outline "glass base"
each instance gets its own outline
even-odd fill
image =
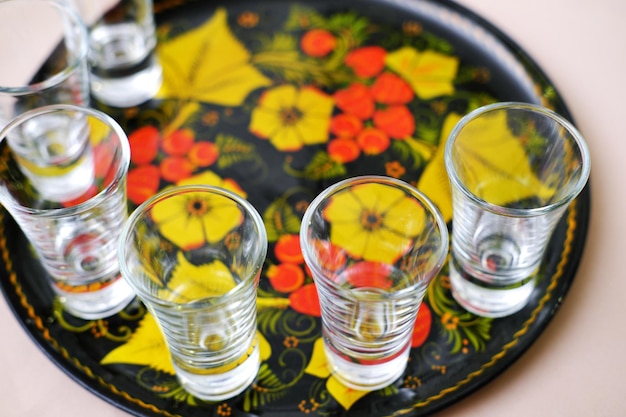
[[[355,390],[366,391],[371,391],[384,388],[400,378],[406,369],[410,347],[408,344],[407,348],[394,358],[385,362],[373,364],[359,364],[345,358],[336,353],[332,348],[329,348],[325,341],[324,346],[329,369],[337,379],[344,385]]]
[[[94,97],[98,100],[109,105],[117,107],[132,107],[143,103],[154,97],[161,87],[162,79],[162,68],[154,59],[153,64],[138,72],[131,75],[114,78],[107,78],[98,76],[92,73],[90,76],[91,90]]]
[[[135,297],[135,293],[128,285],[124,279],[120,276],[117,280],[100,290],[81,293],[68,293],[55,288],[55,290],[65,310],[70,314],[76,317],[87,320],[95,320],[109,317],[119,312],[127,306]]]
[[[526,306],[535,287],[536,280],[534,276],[529,277],[523,280],[518,284],[514,285],[500,286],[490,284],[476,279],[469,276],[457,266],[455,262],[449,262],[450,278],[453,297],[463,308],[472,313],[482,317],[497,318],[508,316],[516,313]]]
[[[255,344],[254,348],[246,360],[231,370],[221,373],[211,374],[193,373],[187,370],[182,369],[173,362],[177,377],[184,389],[191,394],[200,399],[208,401],[220,401],[234,397],[244,391],[252,382],[256,377],[260,364],[260,355],[258,342]]]

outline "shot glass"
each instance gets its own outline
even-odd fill
[[[117,244],[123,222],[127,217],[126,192],[126,176],[130,160],[130,150],[126,135],[113,119],[98,111],[71,105],[51,105],[27,111],[11,121],[0,133],[0,202],[15,220],[31,244],[49,275],[52,288],[68,312],[83,319],[96,319],[113,315],[125,307],[134,297],[132,290],[121,277],[116,256]]]
[[[526,305],[534,289],[545,250],[554,229],[568,206],[582,191],[588,180],[590,169],[589,153],[583,137],[567,120],[550,110],[531,104],[504,102],[485,106],[468,114],[455,126],[446,144],[444,160],[450,181],[453,205],[453,216],[450,273],[453,296],[465,309],[478,315],[489,317],[503,317],[517,312]]]
[[[256,292],[262,267],[267,253],[267,238],[263,222],[259,214],[246,200],[235,194],[217,187],[199,185],[167,188],[140,205],[131,215],[122,232],[118,254],[123,275],[160,325],[179,381],[188,392],[203,400],[217,401],[236,396],[244,390],[255,378],[259,368],[260,358],[256,329]]]
[[[156,40],[152,0],[113,0],[105,2],[86,0],[74,0],[76,7],[89,29],[89,59],[91,92],[97,100],[115,107],[128,107],[140,104],[152,98],[159,90],[162,80],[162,69],[155,54]]]
[[[375,176],[364,176],[344,180],[328,188],[315,198],[304,214],[300,234],[301,246],[306,263],[312,273],[320,300],[322,321],[322,333],[329,370],[346,386],[359,390],[373,390],[385,387],[401,376],[406,367],[410,348],[410,338],[419,307],[429,283],[439,272],[446,259],[448,247],[448,231],[440,212],[424,195],[408,184],[391,178]]]
[[[73,104],[81,106],[89,106],[89,91],[87,61],[88,43],[87,32],[81,20],[74,10],[61,1],[35,0],[7,0],[0,3],[0,63],[0,128],[22,112],[38,107],[54,104]]]

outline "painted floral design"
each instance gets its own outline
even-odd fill
[[[424,210],[415,200],[410,198],[401,190],[380,184],[360,184],[341,191],[333,196],[328,205],[324,208],[323,216],[331,225],[330,241],[343,249],[354,258],[393,264],[403,253],[403,248],[407,250],[413,239],[424,229]],[[413,213],[409,218],[405,213]]]
[[[250,132],[264,139],[268,139],[279,151],[297,151],[305,145],[324,143],[328,140],[329,119],[333,106],[333,99],[316,88],[309,87],[297,88],[291,85],[283,85],[264,92],[259,102],[258,107],[254,109],[251,116]]]
[[[368,396],[390,402],[402,387],[425,399],[428,382],[445,375],[447,362],[486,349],[490,340],[492,322],[460,311],[452,298],[445,268],[429,288],[413,328],[411,361],[404,380],[376,393],[352,391],[339,383],[328,370],[321,345],[321,313],[314,280],[302,257],[298,233],[303,212],[320,188],[357,173],[387,175],[412,183],[439,205],[447,221],[451,221],[451,205],[442,152],[449,130],[463,114],[495,100],[485,87],[490,70],[461,62],[449,42],[425,31],[418,21],[407,21],[392,27],[350,11],[323,14],[310,7],[292,4],[277,19],[260,3],[243,10],[221,7],[194,22],[174,19],[160,26],[158,52],[164,71],[164,84],[156,100],[140,108],[126,109],[119,117],[129,135],[132,162],[127,181],[128,197],[131,208],[171,185],[206,184],[228,189],[250,200],[264,217],[270,248],[259,286],[257,304],[259,336],[263,361],[256,380],[240,399],[209,406],[185,393],[175,379],[164,342],[149,312],[136,316],[125,338],[114,339],[102,323],[90,327],[92,333],[118,343],[102,360],[102,365],[130,364],[141,368],[136,382],[158,397],[175,400],[202,414],[208,406],[222,416],[232,412],[262,413],[264,408],[295,401],[302,413],[317,415],[340,414]],[[361,274],[398,259],[407,245],[420,233],[424,220],[414,216],[411,222],[396,216],[398,211],[414,204],[402,194],[363,185],[334,198],[323,214],[334,227],[325,267],[333,271],[346,255],[354,258],[354,284],[367,286],[374,278],[384,285],[384,274]],[[220,288],[194,287],[184,298],[216,293],[232,287],[232,277],[218,264],[194,265],[185,254],[223,239],[239,223],[240,215],[232,205],[191,195],[162,206],[153,216],[165,236],[181,250],[170,284],[176,286],[176,276],[220,275]],[[169,214],[183,214],[184,221],[169,221]],[[62,325],[75,332],[85,331],[64,321]]]
[[[208,243],[215,243],[221,241],[226,234],[242,223],[243,215],[235,202],[225,197],[215,194],[209,195],[205,193],[192,192],[173,196],[168,199],[161,201],[154,205],[150,212],[152,218],[157,224],[162,235],[184,250],[189,250],[200,247]]]
[[[344,59],[346,66],[350,67],[358,77],[355,81],[335,92],[334,97],[340,113],[334,116],[331,122],[331,133],[335,136],[329,143],[327,148],[330,158],[340,163],[348,163],[356,160],[362,155],[380,155],[389,148],[393,140],[406,141],[411,148],[421,147],[414,137],[416,132],[415,116],[408,106],[415,100],[416,95],[429,98],[450,94],[454,92],[452,81],[456,75],[458,63],[456,58],[435,53],[420,53],[408,46],[389,53],[385,49],[374,46],[365,46],[349,52]],[[426,152],[416,150],[422,154]]]
[[[200,101],[231,106],[240,106],[251,91],[260,87],[270,85],[270,80],[251,64],[251,54],[232,33],[227,22],[227,11],[223,8],[218,8],[212,18],[203,25],[182,35],[160,44],[158,51],[163,69],[163,83],[158,97]]]

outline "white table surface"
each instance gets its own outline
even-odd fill
[[[517,0],[457,0],[462,4],[489,20],[521,46],[544,70],[564,97],[578,126],[588,142],[592,157],[592,209],[588,239],[578,273],[562,307],[546,330],[524,355],[494,381],[438,414],[445,417],[464,416],[521,416],[626,416],[626,327],[623,314],[626,309],[626,255],[624,251],[626,243],[626,138],[620,127],[626,120],[626,0]],[[27,335],[2,299],[0,305],[0,417],[62,416],[67,417],[119,417],[127,414],[81,387],[49,360]]]

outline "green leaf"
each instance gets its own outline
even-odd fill
[[[218,168],[223,169],[231,166],[237,163],[254,160],[255,161],[259,159],[255,146],[243,141],[236,137],[224,134],[218,134],[216,138],[216,144],[220,153],[217,163]]]
[[[247,390],[245,395],[243,408],[246,412],[260,407],[284,397],[287,393],[288,385],[284,384],[272,371],[267,363],[262,363],[256,378],[255,385],[258,389]]]
[[[263,217],[269,242],[276,242],[281,234],[295,234],[299,233],[301,221],[299,216],[294,210],[285,197],[282,197],[270,204],[263,214]]]
[[[346,167],[341,163],[331,159],[327,152],[319,151],[311,160],[309,164],[305,167],[303,171],[299,171],[289,166],[290,159],[287,159],[284,167],[288,174],[297,177],[307,178],[307,179],[316,181],[324,179],[330,179],[342,176],[347,173]]]

